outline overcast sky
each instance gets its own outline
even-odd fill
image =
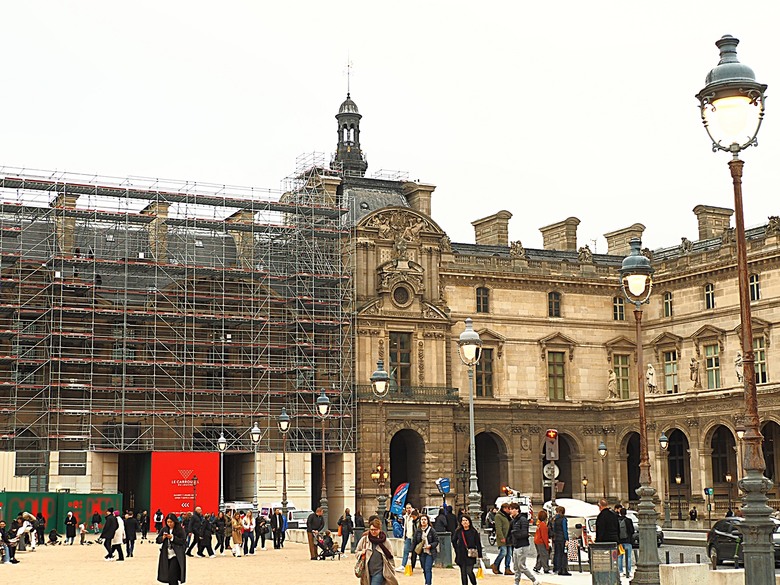
[[[279,189],[303,152],[333,152],[336,141],[336,112],[347,91],[346,62],[353,62],[351,91],[363,117],[360,136],[371,174],[383,168],[409,172],[408,178],[434,184],[433,216],[454,241],[474,242],[472,221],[504,209],[514,213],[509,225],[510,239],[541,248],[540,227],[574,216],[580,218],[579,243],[606,253],[604,233],[640,222],[647,226],[643,244],[652,248],[678,244],[681,236],[697,239],[694,205],[734,206],[726,153],[712,154],[694,96],[719,58],[714,42],[725,33],[740,38],[739,59],[753,68],[759,81],[769,85],[766,116],[757,147],[744,152],[746,225],[764,224],[768,215],[780,214],[780,98],[780,40],[777,2],[665,1],[642,3],[622,1],[494,2],[419,1],[204,2],[194,1],[74,2],[3,2],[0,41],[3,76],[0,165],[124,176],[135,175]]]

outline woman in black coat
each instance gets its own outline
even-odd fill
[[[413,551],[417,551],[419,546],[421,550],[418,556],[424,575],[425,581],[425,585],[432,585],[432,569],[438,550],[439,540],[435,530],[431,524],[430,517],[426,514],[421,514],[419,518],[419,525],[414,534],[412,542]]]
[[[168,585],[178,585],[186,582],[186,558],[185,554],[186,542],[186,535],[175,514],[169,513],[166,518],[166,526],[157,535],[157,543],[162,545],[160,551],[157,580]]]
[[[346,508],[344,514],[338,519],[338,524],[341,528],[341,554],[345,553],[346,546],[349,541],[350,534],[353,532],[354,526],[351,514],[349,508]]]
[[[78,523],[78,519],[70,510],[67,514],[65,521],[66,533],[66,540],[64,544],[73,545],[75,538],[76,534],[76,530]]]
[[[461,575],[461,585],[467,585],[470,581],[471,585],[476,585],[477,581],[473,570],[477,560],[481,559],[483,555],[481,541],[479,534],[472,525],[471,518],[467,515],[463,515],[460,520],[460,526],[453,535],[452,540],[452,544],[455,551],[455,563],[460,567]],[[477,557],[472,557],[468,556],[468,549],[477,549]]]

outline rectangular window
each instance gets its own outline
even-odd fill
[[[705,352],[705,364],[707,376],[707,389],[717,389],[721,387],[719,353],[719,346],[715,344],[704,346]]]
[[[664,376],[666,393],[670,394],[679,392],[678,363],[677,350],[663,352],[664,364]]]
[[[755,337],[753,341],[754,351],[754,356],[755,378],[757,384],[763,384],[768,382],[766,358],[765,339],[762,335],[761,337]]]
[[[390,344],[389,348],[390,360],[390,376],[398,387],[411,387],[411,333],[390,332]]]
[[[714,285],[708,283],[705,287],[705,308],[709,310],[715,308],[715,300]]]
[[[624,321],[625,319],[624,299],[620,297],[613,297],[613,320],[618,321]]]
[[[476,289],[476,313],[489,313],[489,289],[484,287],[480,287]]]
[[[86,475],[87,459],[87,451],[60,451],[59,456],[59,475],[76,476],[82,476]]]
[[[673,298],[671,293],[668,292],[663,295],[663,307],[664,317],[672,317],[673,313]]]
[[[476,369],[476,384],[475,386],[476,396],[483,397],[493,397],[493,349],[482,349],[480,360],[477,364]]]
[[[749,278],[749,289],[751,303],[760,300],[760,283],[758,274],[752,274]]]
[[[547,353],[548,373],[548,386],[549,398],[552,400],[565,400],[565,360],[565,352],[551,352]]]
[[[560,293],[556,292],[550,292],[548,295],[548,317],[561,317],[561,297]]]
[[[623,399],[626,399],[630,398],[630,380],[629,355],[615,355],[613,358],[615,376],[616,374],[618,396]]]

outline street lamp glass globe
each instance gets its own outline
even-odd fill
[[[659,439],[659,444],[662,450],[666,451],[668,448],[669,442],[668,438],[665,434],[663,431]]]
[[[755,106],[755,102],[745,95],[737,95],[719,98],[713,101],[711,107],[707,108],[704,113],[706,121],[717,128],[713,133],[724,144],[743,144],[749,140],[758,123],[759,108]]]
[[[283,407],[281,413],[278,418],[278,425],[279,429],[282,434],[286,434],[290,427],[290,416],[286,412],[286,408]]]
[[[388,372],[384,370],[383,360],[378,360],[377,365],[377,370],[374,371],[370,378],[372,389],[375,395],[380,398],[384,397],[388,392],[390,385],[390,381]]]
[[[582,481],[582,485],[585,487],[587,487],[588,483],[589,483],[587,477],[583,477]]]
[[[478,333],[473,330],[473,322],[471,318],[465,319],[465,328],[459,337],[458,341],[460,357],[464,364],[468,366],[473,366],[479,361],[480,353],[479,353],[482,343]]]
[[[255,422],[252,427],[250,431],[251,440],[255,445],[259,442],[262,436],[262,432],[257,423]]]
[[[316,401],[317,410],[320,416],[324,418],[329,414],[330,401],[325,392],[323,387],[319,396]]]
[[[654,271],[648,258],[641,253],[641,240],[633,237],[630,241],[631,253],[623,260],[620,272],[622,289],[625,296],[628,301],[637,305],[645,303],[648,301],[652,288],[652,275]]]
[[[745,434],[746,430],[744,426],[741,425],[736,428],[736,434],[738,439],[741,440],[743,439]]]
[[[607,448],[604,442],[602,440],[599,444],[598,449],[599,455],[603,458],[605,458],[607,454]]]
[[[731,483],[732,481],[732,477],[731,473],[726,473],[725,475],[725,479],[726,483]]]
[[[676,484],[679,485],[681,484],[682,480],[681,476],[680,475],[676,475],[675,480]]]
[[[227,441],[224,435],[224,433],[221,433],[220,436],[217,441],[217,447],[220,452],[225,452],[227,448]]]

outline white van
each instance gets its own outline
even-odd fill
[[[273,514],[276,509],[282,509],[283,507],[282,502],[272,502],[268,503],[265,503],[260,506],[259,511],[260,515],[267,517],[269,517]],[[288,500],[287,505],[288,514],[291,510],[292,511],[297,509],[294,502]]]

